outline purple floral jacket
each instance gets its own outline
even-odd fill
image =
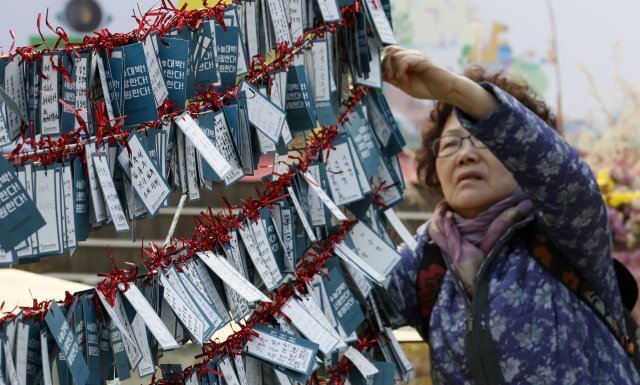
[[[640,384],[640,376],[612,334],[583,301],[550,275],[530,254],[522,238],[514,231],[508,231],[486,258],[478,274],[488,287],[488,309],[482,314],[474,314],[451,271],[446,272],[430,319],[428,341],[430,348],[432,377],[435,384],[473,384],[464,347],[466,334],[473,316],[492,339],[503,378],[507,384],[610,384],[623,385]],[[607,220],[606,209],[595,180],[589,168],[579,157],[575,150],[534,114],[507,93],[490,84],[482,84],[500,100],[497,109],[482,121],[474,122],[460,111],[456,112],[463,127],[487,145],[493,153],[513,174],[518,183],[535,204],[537,220],[541,221],[550,239],[580,272],[604,301],[609,310],[619,322],[623,322],[622,307],[612,261],[611,235]],[[390,291],[409,324],[419,325],[421,321],[417,307],[416,286],[422,252],[428,241],[427,225],[423,225],[416,233],[417,247],[412,250],[402,244],[400,251],[403,257],[395,272]]]

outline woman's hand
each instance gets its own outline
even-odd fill
[[[396,46],[390,46],[385,49],[382,65],[382,72],[383,80],[399,88],[406,93],[415,98],[437,100],[453,105],[466,113],[472,118],[478,120],[488,116],[496,107],[498,103],[493,95],[478,84],[466,77],[455,73],[432,62],[427,56],[420,52]]]
[[[382,65],[382,72],[383,80],[399,88],[406,93],[416,98],[425,99],[438,100],[449,102],[455,83],[460,76],[453,72],[436,65],[420,51],[412,50],[396,46],[390,46],[385,49]]]

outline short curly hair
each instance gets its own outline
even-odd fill
[[[433,141],[441,136],[446,122],[453,111],[453,105],[438,101],[429,116],[422,130],[422,145],[416,152],[417,172],[418,180],[425,183],[433,193],[442,194],[441,186],[436,171],[436,159],[431,150],[431,145]],[[483,82],[491,83],[507,92],[545,121],[549,126],[558,132],[556,118],[544,101],[538,98],[534,91],[523,79],[507,77],[503,73],[489,74],[480,66],[472,66],[464,72],[465,76],[478,83]]]

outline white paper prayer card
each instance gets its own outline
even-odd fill
[[[233,358],[240,385],[249,385],[247,374],[245,368],[245,364],[242,356],[238,355],[234,355]]]
[[[318,3],[322,17],[325,23],[338,21],[342,19],[339,7],[336,0],[318,0]]]
[[[100,186],[113,222],[117,232],[129,231],[129,226],[124,211],[121,205],[120,200],[116,191],[112,177],[107,164],[106,156],[93,155],[93,163]]]
[[[76,232],[75,229],[75,201],[73,185],[73,177],[70,164],[68,164],[63,166],[62,171],[62,187],[65,215],[64,213],[65,225],[64,248],[72,248],[77,246]]]
[[[168,90],[166,85],[164,79],[158,58],[157,49],[157,39],[155,35],[153,35],[146,38],[142,43],[149,76],[151,83],[151,85],[157,107],[161,106],[168,96]]]
[[[417,243],[415,239],[399,218],[393,208],[391,208],[384,211],[384,214],[391,225],[404,242],[410,249],[414,249]]]
[[[223,112],[221,111],[214,115],[215,139],[215,146],[227,161],[231,167],[231,169],[223,179],[226,186],[229,186],[241,179],[244,175],[240,161],[239,155],[235,144],[227,121]]]
[[[324,354],[329,354],[340,346],[342,341],[327,329],[307,311],[305,307],[298,302],[295,298],[290,298],[283,306],[281,310],[291,321],[292,324],[309,340],[318,344],[320,351]]]
[[[184,290],[179,282],[177,286],[164,274],[160,274],[160,281],[164,288],[164,299],[171,308],[176,316],[189,333],[193,342],[201,346],[204,341],[204,333],[207,326],[205,321],[197,311],[189,296],[182,292]],[[176,275],[174,273],[169,275]]]
[[[385,331],[385,335],[388,340],[393,354],[404,372],[409,372],[413,370],[413,365],[404,352],[394,333],[392,328],[387,327],[383,330]]]
[[[155,167],[146,150],[134,132],[128,139],[129,147],[131,151],[130,164],[131,183],[136,193],[152,216],[155,215],[169,194],[170,190],[166,182]]]
[[[49,355],[48,349],[41,349],[41,355],[43,380],[43,385],[53,385],[51,374],[50,368],[50,364]],[[40,329],[40,343],[41,347],[48,346],[48,337],[46,329]]]
[[[253,302],[259,301],[266,302],[271,302],[271,300],[267,297],[258,289],[254,286],[240,273],[232,267],[227,260],[216,255],[210,251],[197,253],[200,259],[221,279],[235,291],[248,301]]]
[[[23,59],[17,54],[13,59],[8,62],[5,68],[4,77],[4,89],[9,97],[14,101],[15,106],[19,111],[15,111],[11,108],[7,108],[7,121],[9,136],[13,140],[20,132],[21,123],[25,118],[27,107],[26,92],[23,73],[21,63]],[[5,105],[9,104],[5,100]]]
[[[378,167],[376,176],[373,178],[373,182],[374,186],[384,185],[385,188],[380,189],[378,193],[384,204],[389,207],[399,202],[403,199],[402,197],[402,193],[399,187],[394,185],[394,180],[387,165],[385,161],[381,161],[379,167]]]
[[[88,110],[89,112],[88,98],[87,94],[89,90],[87,88],[89,72],[88,64],[88,56],[74,57],[74,71],[76,75],[74,80],[76,89],[75,99],[75,103],[74,107],[77,111],[83,121],[88,124]],[[77,130],[81,127],[79,122],[76,118],[74,129]]]
[[[166,327],[160,318],[140,291],[136,285],[130,285],[128,289],[123,291],[125,297],[140,316],[150,331],[158,342],[162,350],[169,350],[177,348],[179,346],[172,334]],[[124,286],[121,283],[120,290],[123,290]]]
[[[263,226],[260,222],[254,222],[250,220],[245,222],[243,227],[237,229],[241,237],[249,255],[257,271],[268,290],[272,290],[277,287],[283,278],[279,270],[272,251],[269,246],[269,242]]]
[[[343,355],[346,357],[353,363],[356,368],[362,375],[365,379],[372,380],[374,376],[378,373],[378,370],[362,353],[351,346],[349,346]]]
[[[252,58],[259,53],[258,34],[257,29],[258,25],[257,20],[257,16],[258,2],[245,2],[243,3],[245,14],[245,24],[246,28],[244,30],[246,34],[247,43],[248,51],[248,57]]]
[[[319,174],[313,175],[309,172],[303,173],[304,179],[309,183],[309,187],[314,191],[317,196],[322,202],[331,212],[338,220],[342,221],[347,220],[346,216],[336,205],[321,187],[318,181]]]
[[[131,323],[131,327],[139,347],[141,355],[141,359],[138,365],[138,372],[141,378],[155,373],[155,369],[149,345],[149,342],[145,324],[140,314],[136,314]]]
[[[330,152],[326,150],[323,151],[324,157],[327,161],[327,177],[331,191],[331,194],[336,205],[341,206],[359,200],[363,198],[363,194],[357,178],[354,162],[348,140],[338,144],[334,142],[334,146]]]
[[[5,372],[6,370],[5,377],[7,378],[10,385],[22,385],[19,380],[18,375],[15,368],[12,351],[12,347],[8,339],[4,339],[3,345],[1,348],[3,349],[5,360],[6,365],[5,366]]]
[[[105,206],[104,198],[102,192],[93,164],[93,155],[98,153],[94,141],[91,140],[84,143],[85,153],[85,157],[89,182],[91,201],[91,205],[93,208],[93,214],[97,223],[101,223],[107,220],[107,210]]]
[[[186,166],[186,175],[187,189],[190,201],[196,201],[200,199],[199,185],[198,180],[197,158],[197,154],[195,146],[188,137],[185,137],[185,149],[184,154]]]
[[[58,101],[59,97],[59,83],[58,72],[52,67],[59,64],[59,55],[42,55],[42,67],[41,72],[43,76],[40,80],[40,125],[42,135],[60,135],[60,113],[59,111],[60,105]]]
[[[222,317],[218,313],[213,306],[201,292],[196,289],[196,288],[186,275],[179,273],[173,274],[180,282],[186,291],[183,294],[189,295],[196,306],[196,308],[208,325],[204,332],[203,338],[206,342],[219,328],[223,326],[223,322]]]
[[[286,42],[291,46],[293,42],[292,41],[290,32],[288,27],[288,23],[284,5],[282,0],[266,0],[269,12],[272,27],[275,34],[275,42]]]
[[[114,324],[124,338],[122,340],[131,368],[135,369],[142,358],[137,342],[126,313],[122,299],[119,292],[115,292],[115,306],[111,306],[101,291],[97,289],[95,291],[103,306],[102,307],[107,313]]]
[[[219,368],[223,375],[226,385],[241,385],[232,363],[229,358],[222,358],[218,364]]]
[[[18,380],[20,384],[27,384],[27,358],[29,339],[29,326],[21,321],[17,323],[17,333],[14,347],[15,365],[15,369],[18,376]]]
[[[368,73],[368,77],[361,76],[356,73],[354,76],[355,77],[354,82],[358,84],[364,85],[375,88],[382,88],[381,61],[380,49],[376,40],[369,37],[368,42],[369,50],[371,55],[371,59],[369,63],[370,72]]]
[[[377,36],[382,44],[389,45],[397,44],[397,42],[390,24],[387,18],[383,8],[379,2],[375,0],[364,0],[365,6],[369,20],[374,27]]]
[[[225,305],[219,293],[218,292],[206,266],[202,261],[196,260],[191,260],[187,265],[182,267],[183,272],[213,306],[222,318],[225,324],[230,321],[229,315],[227,313]]]
[[[311,221],[311,224],[316,227],[326,225],[327,219],[325,213],[325,207],[323,202],[314,188],[308,188],[306,191],[306,200]],[[307,172],[303,173],[302,177],[310,186],[318,180],[321,180],[320,169],[320,164],[313,164],[308,167]]]
[[[100,82],[107,114],[109,120],[113,121],[116,117],[113,110],[113,106],[111,97],[111,93],[109,91],[109,84],[107,80],[107,76],[104,63],[101,55],[95,55],[93,58],[97,65]]]
[[[385,278],[362,258],[347,246],[342,243],[335,246],[335,253],[344,261],[353,268],[357,268],[369,278],[380,285],[382,285],[385,280]]]
[[[325,315],[324,313],[314,298],[310,295],[300,295],[300,299],[296,301],[303,306],[309,315],[315,320],[338,341],[337,348],[342,348],[346,347],[346,345]]]
[[[259,334],[246,343],[245,348],[246,352],[250,355],[300,373],[308,373],[311,369],[312,365],[315,360],[317,351],[310,347],[306,347],[300,344],[295,337],[261,325],[257,325],[253,330]]]
[[[245,265],[245,259],[240,249],[237,232],[236,229],[229,231],[230,240],[224,250],[229,264],[244,277],[246,277],[247,273]],[[235,291],[225,284],[224,288],[226,296],[229,302],[230,311],[235,321],[237,321],[249,313],[249,305],[248,301]]]
[[[391,246],[387,243],[362,222],[358,222],[348,231],[348,239],[352,242],[354,251],[366,262],[383,276],[388,276],[395,266],[401,257],[398,253],[395,248]]]
[[[311,78],[313,79],[312,86],[314,93],[314,100],[317,106],[323,102],[330,102],[331,98],[330,79],[330,57],[328,49],[328,44],[327,40],[317,40],[312,47],[313,72]]]
[[[248,118],[251,124],[265,135],[273,142],[277,142],[280,136],[283,125],[286,119],[286,113],[256,88],[249,83],[243,80],[240,85],[240,91],[245,92],[247,105]]]
[[[308,220],[305,211],[303,210],[295,191],[292,187],[287,187],[288,194],[291,200],[307,234],[311,242],[316,242],[317,240],[315,233]]]
[[[199,154],[203,157],[206,162],[216,173],[220,178],[224,178],[228,172],[230,172],[232,168],[230,164],[224,158],[220,152],[206,135],[201,128],[193,119],[187,111],[181,115],[175,118],[175,121],[186,137],[190,139],[197,149]]]
[[[372,289],[372,286],[365,275],[361,271],[360,269],[355,267],[348,263],[345,266],[349,275],[351,276],[352,280],[355,284],[356,288],[359,292],[362,298],[367,299]]]
[[[59,194],[61,194],[61,189],[60,172],[53,169],[38,168],[35,172],[35,200],[36,206],[46,223],[44,227],[40,228],[37,232],[39,254],[54,254],[62,252],[62,248],[63,244],[61,224],[59,219],[62,214],[62,209],[59,205]]]
[[[362,163],[359,158],[355,157],[353,159],[358,178],[358,182],[359,182],[362,189],[363,194],[368,194],[372,191],[371,186],[368,180]],[[348,138],[349,146],[352,154],[357,154],[352,138]]]

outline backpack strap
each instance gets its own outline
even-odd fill
[[[540,222],[536,219],[534,229],[527,230],[528,238],[528,247],[535,260],[541,265],[555,278],[562,283],[571,291],[584,301],[609,329],[633,362],[635,367],[640,371],[640,329],[635,321],[626,309],[624,308],[626,329],[622,328],[605,306],[604,302],[591,288],[587,281],[583,279],[579,273],[555,247],[550,241]]]

